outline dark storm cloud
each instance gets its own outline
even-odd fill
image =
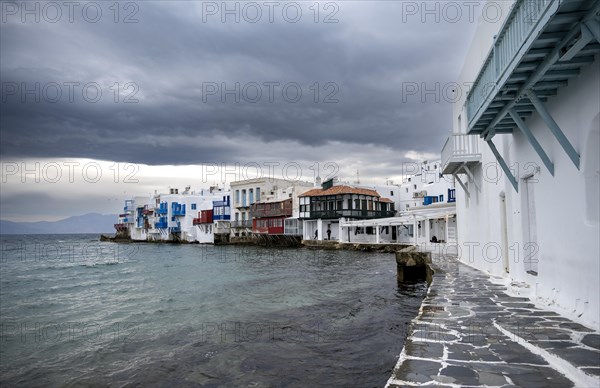
[[[367,2],[339,3],[338,24],[314,23],[308,14],[301,22],[220,23],[218,16],[202,23],[201,2],[139,2],[138,24],[114,23],[109,13],[99,22],[24,23],[10,18],[1,25],[1,78],[3,87],[0,150],[2,157],[80,157],[151,164],[185,164],[226,161],[248,161],[266,154],[271,157],[285,158],[286,154],[272,146],[273,142],[286,142],[308,148],[339,141],[339,156],[345,156],[344,144],[372,144],[397,150],[400,158],[407,151],[438,153],[450,128],[451,104],[430,93],[423,102],[421,95],[403,96],[403,84],[414,83],[428,87],[453,81],[462,62],[472,26],[465,20],[459,23],[422,23],[417,19],[402,24],[400,2]],[[202,97],[209,84],[233,88],[236,82],[243,86],[253,82],[261,86],[262,96],[258,103],[234,102],[231,95],[222,103],[220,93]],[[9,94],[7,87],[40,84],[41,89],[52,81],[58,83],[63,94],[58,102],[52,103],[41,93],[40,103],[34,102],[33,95]],[[81,86],[74,86],[74,101],[70,102],[67,95],[69,82],[84,84],[95,81],[102,89],[102,99],[94,103],[83,100]],[[281,86],[292,82],[302,86],[302,97],[295,103],[284,101]],[[222,139],[252,139],[259,144],[252,149]],[[274,100],[270,103],[266,83],[276,82]],[[119,102],[114,102],[114,83],[120,88]],[[316,82],[320,89],[317,103],[313,89]],[[126,96],[137,99],[138,103],[124,103]],[[339,102],[323,103],[327,95]],[[126,90],[127,81],[135,84]],[[295,97],[293,88],[287,96]]]

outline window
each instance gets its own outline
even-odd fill
[[[236,197],[235,195],[235,200],[236,204],[239,204],[240,202],[240,192],[241,191],[237,190],[235,192]]]
[[[393,196],[394,194],[394,192],[392,191],[390,191],[390,195]]]
[[[191,204],[191,209],[194,210],[196,210],[196,204],[194,203]]]
[[[260,200],[260,188],[257,187],[256,190],[256,201],[259,202]]]
[[[417,189],[417,185],[415,183],[414,188],[415,191]]]
[[[175,221],[175,216],[172,216],[171,219],[171,221]]]
[[[439,198],[439,202],[443,202],[444,200],[444,195],[440,195]]]
[[[408,187],[407,189],[406,187],[406,193],[410,192],[409,191]]]

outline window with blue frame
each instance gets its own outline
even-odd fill
[[[171,218],[171,221],[175,221],[175,217],[173,215]]]
[[[194,210],[196,210],[196,204],[194,203],[191,204],[191,209]]]

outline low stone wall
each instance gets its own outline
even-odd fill
[[[408,247],[408,245],[400,244],[381,244],[359,243],[341,243],[337,241],[323,240],[302,240],[302,245],[307,248],[312,249],[337,250],[352,250],[366,252],[394,253]]]

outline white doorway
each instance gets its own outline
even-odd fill
[[[538,275],[538,255],[537,232],[536,214],[534,194],[534,187],[538,180],[532,175],[523,179],[523,190],[522,194],[523,212],[522,210],[523,220],[523,229],[524,233],[523,240],[523,255],[524,269],[528,274],[536,276]]]
[[[505,193],[503,191],[500,195],[500,207],[501,229],[501,239],[502,253],[504,272],[508,274],[510,272],[509,259],[508,235],[507,224],[506,201]]]

